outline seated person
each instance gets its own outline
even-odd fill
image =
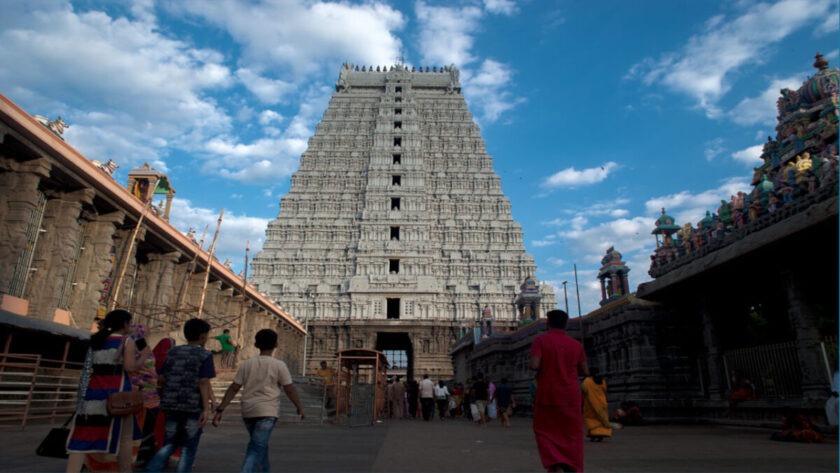
[[[623,401],[620,406],[620,408],[616,410],[610,420],[618,423],[624,426],[631,425],[641,425],[643,421],[642,413],[640,407],[635,402],[629,401]]]
[[[823,435],[817,431],[809,417],[803,413],[787,407],[783,412],[782,419],[782,431],[771,434],[771,440],[792,442],[811,443],[821,443],[823,439]]]
[[[734,408],[738,403],[748,400],[755,399],[755,389],[753,383],[746,376],[739,372],[733,370],[731,374],[731,389],[727,395],[730,409]]]

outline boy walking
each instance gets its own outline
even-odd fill
[[[212,425],[218,426],[222,418],[222,413],[240,390],[244,388],[241,400],[242,416],[250,437],[242,467],[243,473],[259,470],[266,472],[270,471],[268,448],[270,436],[276,423],[279,413],[280,389],[281,385],[286,395],[296,407],[301,419],[306,417],[288,369],[284,362],[272,356],[277,346],[277,333],[269,328],[258,331],[255,337],[255,345],[260,351],[260,355],[242,362],[233,380],[216,410]]]
[[[162,447],[147,464],[146,471],[153,472],[160,472],[174,451],[178,446],[182,447],[182,453],[176,471],[186,473],[191,471],[203,427],[212,411],[213,400],[210,379],[216,376],[212,353],[203,348],[209,338],[210,326],[206,321],[199,319],[191,319],[184,324],[184,332],[188,345],[176,346],[168,352],[158,382],[162,387],[160,408],[165,414],[165,439]]]

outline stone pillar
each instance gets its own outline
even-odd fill
[[[798,285],[799,279],[793,269],[786,269],[781,272],[782,282],[786,289],[788,304],[788,317],[797,341],[797,353],[802,374],[801,388],[803,401],[810,402],[825,398],[828,381],[825,374],[825,370],[821,356],[820,336],[813,312],[806,302],[807,294],[804,289]]]
[[[134,302],[131,308],[138,323],[146,323],[150,330],[159,330],[168,329],[170,308],[178,292],[175,283],[175,268],[181,256],[180,251],[166,253],[152,253],[147,255],[148,263],[141,265],[138,270]]]
[[[71,296],[69,308],[79,326],[85,328],[91,327],[101,305],[103,316],[107,300],[107,295],[116,272],[114,262],[115,244],[114,237],[117,227],[121,225],[125,217],[123,211],[99,215],[84,213],[81,217],[89,221],[86,228],[83,242],[76,269],[75,285]]]
[[[726,375],[723,365],[719,338],[717,332],[718,328],[711,314],[709,306],[709,302],[705,297],[700,296],[697,301],[698,311],[700,315],[703,328],[703,336],[704,344],[707,348],[706,359],[706,364],[709,376],[708,391],[710,399],[717,400],[722,400],[725,387],[723,384]]]
[[[95,192],[90,188],[70,193],[60,193],[47,200],[41,225],[42,229],[34,255],[31,270],[24,297],[30,300],[29,315],[36,318],[52,321],[67,278],[70,274],[72,265],[76,262],[81,235],[79,219],[83,205],[92,205]]]
[[[18,262],[19,257],[26,247],[26,230],[39,201],[38,192],[41,179],[49,176],[51,164],[44,158],[23,162],[0,158],[0,189],[4,189],[0,194],[0,294],[9,294],[10,285]]]

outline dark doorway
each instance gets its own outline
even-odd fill
[[[387,298],[387,319],[400,319],[400,298]]]
[[[389,375],[400,375],[404,380],[413,376],[413,351],[410,339],[407,333],[402,332],[400,333],[377,332],[376,350],[384,353],[388,359],[391,365],[388,371]]]

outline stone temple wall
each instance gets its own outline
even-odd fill
[[[146,324],[150,330],[149,341],[153,343],[167,335],[183,340],[181,332],[183,321],[196,316],[204,292],[204,305],[200,315],[213,326],[212,336],[227,327],[237,336],[244,356],[254,355],[253,338],[258,329],[273,328],[281,334],[281,354],[296,355],[289,363],[300,367],[304,328],[291,316],[204,251],[160,216],[144,210],[144,204],[87,159],[65,144],[62,139],[4,97],[0,96],[0,308],[16,314],[86,329],[95,327],[95,320],[113,308],[124,308],[134,313],[134,322]]]

